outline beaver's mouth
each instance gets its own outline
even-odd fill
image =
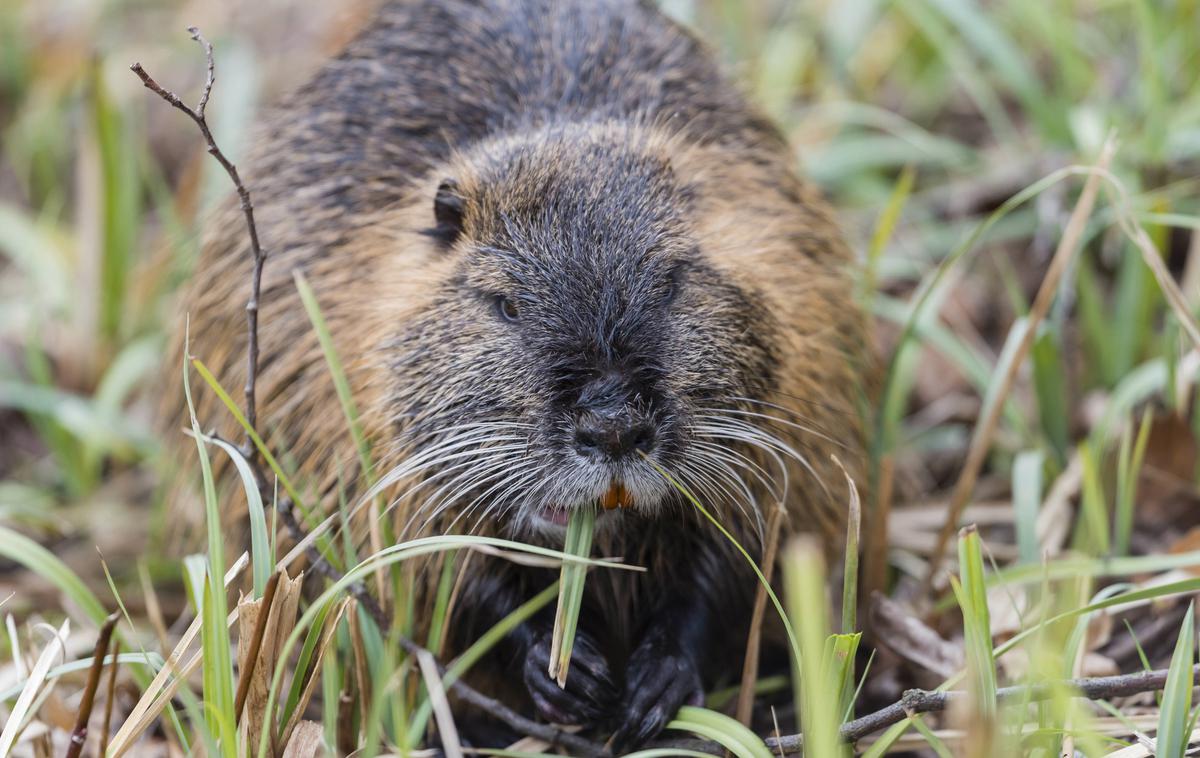
[[[631,492],[619,481],[614,480],[596,503],[602,511],[622,510],[631,507],[634,501]],[[566,526],[568,522],[571,508],[553,504],[543,506],[536,511],[536,515],[544,521],[557,526]]]
[[[568,521],[569,509],[555,505],[547,505],[537,509],[536,514],[541,520],[557,526],[566,526]]]

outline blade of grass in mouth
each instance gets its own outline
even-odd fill
[[[576,563],[564,563],[561,569],[560,588],[553,632],[548,673],[561,687],[565,687],[583,595],[587,566]],[[563,552],[568,554],[585,558],[590,554],[596,513],[593,507],[575,508],[570,513]]]

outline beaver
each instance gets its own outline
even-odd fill
[[[597,516],[594,555],[620,556],[648,571],[603,571],[589,576],[570,675],[563,689],[547,676],[553,609],[524,622],[491,655],[496,692],[556,723],[613,729],[615,746],[638,744],[659,732],[679,706],[736,672],[757,580],[748,563],[680,491],[686,488],[757,559],[771,508],[785,509],[784,534],[808,530],[834,538],[844,519],[834,452],[856,478],[862,472],[865,322],[854,296],[854,259],[818,191],[800,180],[785,137],[729,81],[693,34],[640,0],[403,0],[385,3],[345,49],[269,112],[241,169],[254,200],[267,261],[261,299],[258,398],[269,437],[316,499],[328,502],[366,489],[333,381],[292,279],[297,269],[310,281],[346,371],[401,537],[470,531],[561,548],[566,517],[576,508],[608,504]],[[231,388],[244,378],[244,316],[251,257],[236,203],[231,200],[206,228],[199,264],[183,302],[190,319],[190,348]],[[475,554],[461,574],[451,644],[462,647],[556,578],[555,570]],[[209,424],[225,417],[216,400],[199,392],[199,417]],[[181,327],[172,365],[184,356]],[[182,409],[167,414],[177,429]]]

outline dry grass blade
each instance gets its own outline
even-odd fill
[[[1183,292],[1172,276],[1161,254],[1140,223],[1133,219],[1129,209],[1129,199],[1123,184],[1114,177],[1110,177],[1110,182],[1107,189],[1117,211],[1117,222],[1121,229],[1139,250],[1145,263],[1149,267],[1166,299],[1177,319],[1196,347],[1200,349],[1200,329]]]
[[[270,577],[261,600],[250,603],[239,603],[239,610],[244,611],[238,615],[240,626],[246,620],[245,605],[258,604],[258,613],[254,623],[253,631],[246,649],[242,650],[242,638],[239,634],[239,654],[238,658],[239,680],[235,700],[235,713],[239,723],[259,659],[259,655],[267,625],[270,618],[274,597],[282,572],[275,572]]]
[[[8,756],[14,746],[37,695],[46,679],[47,674],[56,659],[62,659],[65,653],[66,640],[70,630],[70,624],[68,619],[60,627],[53,638],[39,656],[27,681],[11,711],[0,735],[0,756]]]
[[[444,753],[447,758],[462,758],[463,752],[446,693],[438,669],[431,653],[423,650],[417,654],[417,659],[433,709]]]
[[[940,570],[949,541],[958,528],[959,515],[971,496],[1016,376],[1036,337],[1039,325],[1047,314],[1058,290],[1061,279],[1080,244],[1086,224],[1092,213],[1101,181],[1115,153],[1115,140],[1110,137],[1106,142],[1075,206],[1028,315],[1025,331],[1001,377],[996,394],[984,417],[977,422],[971,438],[965,463],[953,491],[946,519],[939,534],[935,550],[931,557],[925,580],[925,588],[931,588]]]
[[[873,592],[885,589],[888,565],[887,552],[895,476],[894,458],[888,453],[880,459],[877,487],[875,495],[873,512],[868,520],[868,527],[863,554],[862,585],[860,591],[864,597],[870,597]]]
[[[850,474],[836,455],[830,455],[832,460],[842,472],[846,481],[848,492],[848,510],[844,556],[842,609],[842,621],[841,634],[853,634],[857,628],[858,588],[861,533],[861,499],[856,485]]]
[[[305,720],[299,723],[283,751],[283,758],[316,758],[325,754],[324,737],[324,728],[319,722]]]
[[[67,758],[78,758],[86,740],[89,722],[105,659],[114,629],[119,618],[117,612],[108,616],[100,630],[93,654],[93,658],[85,688],[81,700],[74,728],[72,732],[66,753]],[[118,665],[114,656],[113,669]]]
[[[765,615],[767,599],[766,587],[760,584],[757,588],[752,613],[740,688],[738,695],[735,718],[741,723],[749,727],[752,714],[761,643],[761,629]],[[780,503],[770,512],[767,528],[767,538],[762,566],[765,578],[771,582],[777,552],[780,533],[785,512],[784,505]]]
[[[241,602],[238,607],[239,639],[238,647],[239,673],[239,697],[245,688],[245,704],[239,710],[239,742],[249,754],[258,742],[264,724],[269,722],[266,709],[271,679],[281,646],[294,626],[304,574],[291,579],[282,568],[273,574],[263,597],[256,601]],[[260,632],[261,636],[251,664],[251,650]]]
[[[348,631],[351,650],[352,666],[354,673],[356,687],[359,693],[360,708],[363,713],[370,713],[374,693],[373,680],[370,675],[370,667],[357,608],[352,607],[348,620]]]
[[[150,683],[114,738],[110,750],[110,758],[118,758],[131,748],[140,735],[152,726],[165,706],[174,695],[180,685],[200,664],[202,655],[198,652],[183,665],[179,665],[200,632],[201,618],[195,618],[168,658],[165,665]],[[227,589],[249,563],[249,556],[244,552],[225,574],[224,585]],[[234,609],[229,615],[228,623],[234,623],[238,610]]]

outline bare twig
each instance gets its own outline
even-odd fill
[[[120,614],[114,613],[108,616],[100,630],[95,647],[87,681],[80,704],[75,725],[66,752],[66,758],[78,758],[86,739],[90,717],[93,709],[95,694],[98,688],[104,662],[115,626]],[[115,659],[113,663],[114,669],[116,665]]]
[[[282,572],[277,570],[271,576],[265,586],[258,615],[249,646],[247,660],[244,670],[239,672],[239,681],[234,703],[235,720],[240,724],[241,716],[249,691],[268,621],[271,615],[274,597]]]
[[[996,694],[999,701],[1036,702],[1048,700],[1064,687],[1069,688],[1087,700],[1104,700],[1161,690],[1165,685],[1169,671],[1164,669],[1117,676],[1073,679],[1058,683],[1046,683],[1030,686],[1011,686],[998,689]],[[967,693],[960,691],[943,692],[920,690],[909,690],[894,704],[861,718],[848,722],[841,727],[840,734],[845,741],[852,742],[899,722],[912,715],[945,710],[954,699],[967,697]],[[785,749],[794,751],[801,744],[796,734],[777,741]],[[1200,674],[1200,666],[1196,666],[1196,673]]]
[[[1106,142],[1071,215],[1029,313],[1021,340],[1004,370],[996,393],[984,416],[977,422],[969,445],[967,457],[952,494],[948,514],[938,537],[925,579],[926,589],[931,588],[940,569],[948,543],[957,530],[960,515],[973,492],[1005,404],[1005,400],[1037,334],[1037,328],[1048,312],[1058,290],[1059,282],[1080,243],[1087,222],[1092,212],[1101,181],[1115,151],[1115,140],[1111,138]]]
[[[118,659],[120,652],[120,640],[114,640],[112,644],[112,663],[109,669],[109,676],[107,686],[107,695],[105,705],[103,725],[100,741],[98,754],[102,756],[106,755],[111,731],[112,714],[116,693],[116,678],[118,666]]]
[[[193,110],[174,93],[165,89],[146,72],[140,63],[133,63],[130,68],[141,80],[145,86],[171,105],[185,114],[194,122],[204,138],[208,152],[223,168],[236,188],[249,237],[253,259],[253,267],[250,296],[246,306],[247,320],[247,366],[244,390],[246,419],[250,428],[257,429],[256,399],[256,386],[259,355],[258,334],[258,316],[263,266],[267,256],[260,244],[250,194],[241,179],[236,167],[217,145],[207,122],[205,112],[215,80],[215,66],[212,46],[196,27],[188,27],[189,34],[204,48],[207,67],[206,80],[197,106]],[[250,461],[257,461],[257,451],[248,432],[241,453]]]

